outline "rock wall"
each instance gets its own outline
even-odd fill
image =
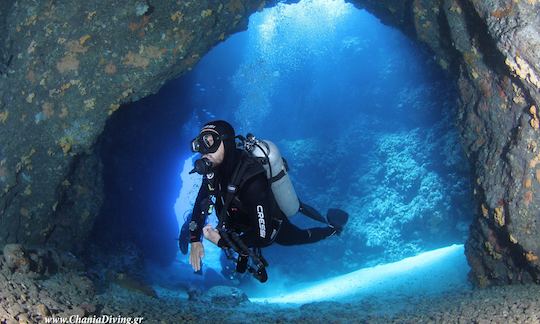
[[[0,26],[3,44],[0,59],[0,242],[51,243],[72,250],[87,236],[101,202],[100,181],[91,180],[100,173],[93,146],[107,119],[121,104],[136,100],[156,91],[164,83],[192,66],[214,45],[232,33],[246,27],[248,15],[264,5],[264,1],[229,0],[225,1],[95,1],[84,3],[21,0],[3,2],[0,8]],[[540,270],[539,264],[540,246],[538,223],[540,219],[540,161],[538,104],[540,100],[540,4],[537,0],[491,1],[467,0],[356,0],[353,4],[371,11],[385,23],[395,26],[429,47],[442,67],[455,75],[460,91],[459,127],[466,152],[473,167],[477,214],[465,249],[472,269],[471,278],[478,285],[536,281]]]
[[[101,197],[98,165],[93,146],[107,119],[121,104],[134,101],[156,91],[167,81],[190,68],[214,45],[230,34],[247,27],[247,16],[261,6],[262,1],[124,1],[91,1],[87,2],[18,0],[1,2],[0,25],[3,43],[0,69],[0,245],[14,242],[32,244],[52,243],[65,249],[74,249],[87,237],[99,208]]]
[[[519,1],[415,0],[404,3],[397,1],[358,1],[358,6],[363,6],[377,15],[385,22],[398,27],[428,46],[436,55],[440,66],[455,74],[460,92],[460,103],[458,124],[466,152],[473,167],[475,195],[477,203],[477,215],[470,229],[470,236],[466,244],[466,254],[472,269],[471,278],[474,283],[481,286],[519,282],[538,281],[540,246],[538,223],[540,215],[538,191],[540,187],[540,165],[538,104],[540,99],[540,15],[540,3],[535,0]]]

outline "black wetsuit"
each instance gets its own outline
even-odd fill
[[[334,234],[334,229],[330,227],[324,227],[305,229],[301,229],[292,224],[280,209],[275,200],[265,173],[251,170],[254,174],[242,185],[237,194],[238,199],[232,201],[228,209],[228,218],[230,222],[226,225],[228,229],[241,233],[240,237],[248,247],[264,247],[269,245],[273,242],[283,245],[296,245],[316,242]],[[226,196],[226,189],[232,173],[231,165],[216,169],[214,176],[210,179],[205,175],[197,197],[192,215],[192,220],[198,226],[190,228],[190,242],[196,242],[201,240],[202,229],[206,221],[206,213],[203,213],[203,208],[207,208],[205,201],[213,194],[216,198],[215,208],[219,216]],[[233,162],[238,163],[247,154],[240,150],[235,150]],[[224,243],[221,239],[218,244],[222,247]]]

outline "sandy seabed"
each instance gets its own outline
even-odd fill
[[[424,293],[420,285],[428,285],[430,279],[405,282],[406,291],[401,289],[390,289],[381,294],[375,289],[372,294],[365,294],[360,297],[352,297],[346,302],[313,302],[300,305],[282,305],[267,303],[251,302],[240,289],[229,287],[215,287],[203,293],[195,290],[156,287],[151,293],[143,286],[131,281],[112,280],[105,286],[97,286],[95,278],[90,278],[84,268],[63,266],[64,270],[52,275],[41,275],[29,272],[25,273],[8,268],[4,258],[0,256],[0,324],[31,323],[44,323],[47,318],[55,317],[67,319],[77,317],[91,323],[90,319],[109,318],[143,318],[142,323],[440,323],[540,323],[540,285],[532,284],[495,287],[483,289],[473,289],[461,283],[448,292],[436,293]],[[436,277],[432,272],[429,276],[451,287],[451,275]],[[418,293],[411,295],[411,290]]]
[[[386,300],[365,298],[361,300],[344,303],[330,302],[318,302],[291,307],[245,302],[233,307],[209,302],[192,302],[169,298],[160,300],[138,299],[142,308],[137,311],[131,302],[110,300],[109,297],[102,296],[101,302],[106,304],[104,311],[114,314],[119,313],[128,314],[133,311],[145,317],[149,323],[170,323],[193,322],[202,323],[362,323],[540,323],[540,285],[517,285],[514,286],[497,287],[458,293],[449,293],[437,296],[420,296],[416,298],[404,300],[397,296],[389,296]]]
[[[104,315],[111,317],[144,317],[143,323],[540,323],[540,285],[520,285],[499,287],[456,293],[402,298],[398,295],[388,297],[384,299],[364,297],[360,300],[352,300],[346,303],[328,302],[318,302],[293,306],[279,306],[274,304],[254,303],[247,301],[237,302],[229,300],[202,298],[195,301],[188,300],[186,292],[173,292],[162,294],[157,298],[129,290],[112,283],[104,292],[96,294],[91,293],[91,283],[83,277],[73,274],[56,276],[43,280],[30,279],[16,274],[10,277],[3,274],[0,278],[0,323],[44,323],[47,316],[52,316],[68,318],[73,315],[77,315],[81,318],[98,318]]]

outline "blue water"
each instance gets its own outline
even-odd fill
[[[268,289],[293,282],[325,279],[377,264],[393,262],[433,249],[464,242],[472,216],[472,205],[468,163],[464,157],[455,125],[457,91],[448,74],[437,65],[430,53],[398,31],[383,24],[367,12],[340,1],[305,0],[293,5],[278,5],[251,16],[248,30],[232,36],[209,52],[185,78],[180,87],[159,96],[172,96],[189,91],[189,98],[181,109],[192,112],[188,122],[183,124],[181,137],[186,143],[177,153],[181,160],[191,159],[188,139],[193,138],[206,121],[223,118],[232,123],[238,134],[252,133],[276,143],[289,163],[291,177],[299,197],[325,214],[328,208],[336,207],[349,211],[351,218],[343,234],[312,245],[289,247],[272,246],[263,251],[270,264]],[[175,203],[180,227],[186,211],[193,202],[184,197]],[[298,214],[291,220],[303,228],[320,225]],[[261,288],[248,277],[240,280],[246,288]],[[219,261],[207,261],[208,265],[219,272]],[[188,258],[182,255],[178,262],[185,264]],[[184,166],[181,162],[178,168],[178,178]]]

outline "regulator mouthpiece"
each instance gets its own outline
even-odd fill
[[[194,168],[188,173],[190,174],[197,173],[201,175],[205,175],[213,172],[213,164],[210,160],[206,158],[201,158],[203,159],[197,159],[195,162]]]

